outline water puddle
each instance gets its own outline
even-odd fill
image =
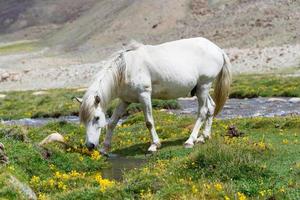
[[[145,158],[125,157],[120,156],[113,154],[111,156],[110,154],[107,160],[109,162],[110,166],[107,168],[102,170],[102,176],[105,178],[112,180],[121,181],[123,178],[123,174],[130,170],[141,167],[141,165],[145,164],[147,160]]]

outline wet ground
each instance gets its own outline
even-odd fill
[[[252,117],[256,117],[260,116],[265,117],[281,116],[296,115],[300,115],[300,99],[296,98],[253,98],[251,99],[229,99],[224,107],[222,111],[218,116],[218,118],[227,119],[231,118]],[[108,158],[108,162],[110,163],[110,167],[102,170],[103,177],[116,180],[118,181],[122,180],[123,172],[131,169],[140,167],[144,163],[146,162],[147,158],[122,157],[114,154],[110,154]],[[50,122],[59,121],[65,121],[73,123],[79,123],[79,120],[77,116],[68,116],[55,119],[51,118],[31,119],[25,119],[6,121],[2,121],[3,124],[13,125],[36,126],[41,126],[46,124]],[[196,98],[183,98],[178,100],[182,109],[174,110],[167,110],[165,111],[180,115],[197,115],[197,110],[198,104]],[[120,120],[121,124],[124,120]]]

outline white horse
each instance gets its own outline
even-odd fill
[[[161,145],[160,140],[156,132],[152,112],[151,98],[162,99],[172,99],[186,96],[190,94],[197,96],[199,105],[197,119],[193,130],[188,139],[184,144],[187,148],[193,147],[195,142],[204,142],[206,138],[211,138],[211,129],[213,118],[222,108],[228,96],[231,81],[230,62],[226,54],[215,44],[204,38],[192,38],[169,42],[158,45],[144,45],[135,42],[128,46],[127,49],[120,51],[113,55],[112,58],[105,62],[105,65],[98,75],[96,79],[88,89],[82,100],[80,110],[80,120],[86,127],[86,145],[90,150],[98,146],[101,129],[106,126],[105,112],[109,103],[115,98],[119,98],[120,102],[114,111],[112,116],[107,125],[107,130],[106,135],[101,152],[106,154],[110,148],[113,131],[129,104],[134,102],[138,102],[142,104],[146,125],[152,137],[152,143],[148,150],[152,152],[157,150]],[[214,96],[215,104],[209,93],[212,83],[216,79]],[[204,133],[198,139],[198,134],[201,127],[205,121]]]

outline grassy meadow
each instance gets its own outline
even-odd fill
[[[2,45],[0,47],[0,54],[5,55],[5,54],[16,53],[20,53],[31,52],[40,48],[37,42],[31,41],[22,41],[20,42],[14,43]]]
[[[26,194],[20,188],[30,187],[40,199],[172,199],[233,199],[237,200],[254,199],[300,199],[300,117],[270,118],[257,118],[222,120],[215,119],[213,126],[213,138],[204,144],[198,144],[192,149],[184,149],[183,144],[192,130],[195,119],[187,116],[176,116],[159,110],[163,108],[179,108],[176,100],[163,101],[155,100],[153,104],[157,131],[162,141],[162,147],[157,153],[150,155],[146,153],[150,143],[150,135],[145,127],[143,115],[140,111],[140,104],[134,104],[127,110],[131,114],[124,123],[116,128],[113,140],[112,153],[125,157],[147,160],[142,167],[128,171],[124,174],[122,181],[111,180],[103,177],[102,170],[110,167],[110,163],[105,156],[100,155],[98,151],[88,151],[84,145],[85,130],[82,125],[60,122],[52,122],[40,127],[9,126],[0,124],[0,142],[4,144],[6,154],[9,158],[10,163],[6,165],[0,164],[0,199],[27,199]],[[82,96],[84,91],[76,89],[48,89],[44,94],[36,95],[35,91],[11,92],[2,92],[6,97],[0,99],[0,119],[4,120],[25,118],[54,117],[78,114],[78,105],[72,98],[76,96]],[[300,96],[299,84],[300,80],[292,77],[284,78],[273,76],[269,77],[256,75],[234,78],[232,91],[230,96],[240,98],[262,96]],[[65,137],[67,144],[54,143],[41,147],[37,144],[44,138],[53,132],[59,132]],[[230,125],[234,125],[239,130],[245,133],[240,137],[232,137],[227,134],[227,130]],[[107,112],[111,113],[117,102],[114,101]],[[20,181],[23,186],[12,181],[12,176]]]
[[[52,123],[36,128],[28,128],[16,126],[0,126],[0,139],[6,148],[6,153],[10,160],[9,164],[1,168],[0,175],[0,196],[9,199],[25,199],[22,193],[14,188],[6,180],[7,176],[13,175],[23,182],[29,185],[41,199],[89,199],[93,198],[114,199],[255,199],[299,199],[300,193],[300,145],[299,140],[300,117],[239,119],[229,120],[216,120],[213,126],[213,139],[202,145],[196,145],[194,149],[184,149],[182,144],[187,138],[191,130],[194,118],[172,115],[159,111],[155,111],[155,119],[157,123],[157,130],[163,145],[160,151],[152,155],[146,155],[147,161],[141,168],[128,171],[121,182],[106,179],[101,176],[101,169],[109,167],[109,162],[96,151],[90,152],[83,146],[84,128],[79,125],[67,123]],[[117,127],[113,141],[112,152],[124,156],[139,158],[145,158],[146,150],[150,143],[150,137],[144,125],[143,116],[140,112],[133,115],[123,124]],[[64,135],[68,143],[68,147],[57,143],[49,144],[43,148],[37,145],[45,136],[56,131]],[[233,124],[244,133],[243,137],[233,137],[227,136],[227,127]]]

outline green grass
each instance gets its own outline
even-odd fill
[[[32,51],[38,47],[36,42],[26,41],[22,42],[21,42],[0,46],[0,54],[6,54],[22,52],[27,52]]]
[[[80,97],[85,93],[76,89],[52,89],[46,91],[45,90],[46,94],[40,95],[33,95],[34,91],[7,92],[2,93],[7,95],[4,99],[0,99],[0,119],[7,120],[12,119],[31,118],[52,117],[56,118],[61,116],[74,115],[78,115],[79,105],[73,98],[77,96]],[[165,101],[159,100],[153,100],[153,107],[159,109],[166,108],[170,108],[174,109],[179,108],[179,106],[176,100],[169,100]],[[141,104],[131,104],[128,109],[128,113],[132,113],[137,112],[141,110]],[[114,107],[116,106],[118,101],[116,100],[112,102],[107,111],[108,115],[111,115]]]
[[[71,98],[83,95],[83,92],[78,92],[74,89],[66,89],[68,90],[60,89],[53,89],[51,90],[46,90],[47,94],[37,96],[32,94],[35,92],[33,91],[9,92],[5,93],[7,96],[3,99],[0,100],[0,118],[4,119],[17,119],[24,118],[53,117],[58,117],[64,115],[74,115],[78,114],[79,105]]]
[[[277,76],[273,75],[238,75],[240,76],[235,76],[232,85],[232,89],[230,95],[231,98],[247,98],[260,97],[258,96],[265,97],[270,97],[274,96],[279,97],[300,97],[300,78],[298,77]]]
[[[8,120],[9,119],[17,119],[29,117],[29,118],[50,117],[56,117],[70,115],[78,115],[79,105],[72,98],[76,96],[81,97],[85,92],[80,92],[75,89],[53,89],[45,91],[49,94],[35,96],[31,93],[35,91],[7,92],[2,93],[7,95],[4,99],[0,99],[0,119]],[[269,75],[243,75],[234,77],[230,98],[249,98],[261,96],[266,97],[278,96],[293,97],[300,97],[300,79],[297,77],[284,77]],[[176,100],[169,100],[165,101],[161,100],[153,100],[153,107],[158,109],[167,108],[176,109],[180,107]],[[128,113],[133,113],[141,110],[140,104],[131,104],[128,109]],[[108,110],[108,115],[112,114],[113,109],[118,102],[114,100]]]
[[[213,127],[213,138],[203,145],[198,145],[193,149],[184,149],[182,145],[190,133],[194,119],[172,115],[162,112],[154,111],[158,134],[162,140],[162,148],[155,155],[148,156],[148,162],[142,167],[126,173],[123,181],[113,184],[107,188],[103,186],[106,180],[97,180],[96,175],[108,164],[103,157],[95,161],[82,145],[85,130],[82,126],[66,123],[52,123],[40,128],[32,128],[0,126],[0,139],[6,147],[7,154],[10,159],[10,164],[0,170],[0,180],[0,195],[10,199],[17,199],[21,194],[8,187],[4,177],[11,173],[32,187],[41,198],[58,199],[89,199],[93,198],[110,199],[223,199],[227,197],[231,199],[243,199],[244,195],[248,199],[299,199],[300,193],[300,145],[299,140],[300,117],[274,118],[263,118],[224,120],[215,120]],[[142,113],[135,113],[123,125],[117,127],[113,140],[112,152],[125,156],[138,157],[144,158],[147,148],[150,144],[150,136],[145,127]],[[44,150],[36,145],[43,137],[55,131],[62,133],[68,140],[69,146],[65,147],[60,144],[50,144]],[[245,133],[243,137],[233,138],[226,136],[227,127],[232,124]],[[73,169],[80,174],[73,177],[69,174]],[[59,172],[65,176],[56,176],[55,172]],[[54,181],[52,187],[50,179]]]

